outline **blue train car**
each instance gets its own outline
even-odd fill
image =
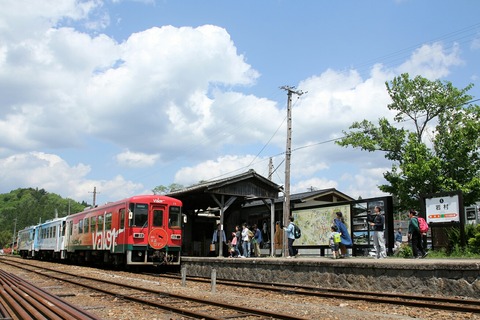
[[[34,239],[34,255],[36,259],[55,260],[65,259],[66,255],[65,246],[65,233],[66,217],[61,218],[56,218],[45,222],[37,226],[37,230]]]
[[[18,231],[17,238],[17,250],[20,256],[24,258],[33,258],[35,253],[34,248],[34,244],[38,225],[35,226],[31,226],[27,227],[22,230]]]

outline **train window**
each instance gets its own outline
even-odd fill
[[[163,226],[163,217],[164,211],[160,209],[154,209],[153,212],[153,227],[158,227]]]
[[[181,208],[178,206],[170,206],[169,211],[169,227],[173,228],[177,227],[177,228],[181,227],[181,218],[182,220]]]
[[[92,233],[95,233],[96,219],[96,217],[91,217],[90,220],[90,229]]]
[[[112,220],[112,213],[109,213],[105,214],[105,230],[111,230]]]
[[[98,216],[97,230],[98,232],[103,231],[103,216]]]
[[[133,213],[133,218],[131,224],[132,226],[143,227],[149,226],[148,225],[148,204],[142,204],[136,203],[138,204],[130,204],[130,209]]]
[[[88,218],[84,218],[83,228],[83,232],[85,233],[89,233],[88,232],[89,225]]]
[[[120,224],[119,229],[122,230],[124,229],[125,221],[125,212],[126,212],[125,208],[121,208],[119,212],[120,212]]]
[[[78,227],[78,233],[83,233],[83,220],[79,220]]]
[[[53,228],[52,237],[56,237],[56,226],[53,226]]]

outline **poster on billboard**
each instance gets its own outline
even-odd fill
[[[296,224],[302,229],[302,237],[295,240],[295,246],[303,246],[328,245],[329,241],[329,236],[331,232],[331,228],[336,212],[341,211],[347,228],[351,233],[350,224],[350,205],[346,204],[320,208],[308,208],[296,210],[292,213]]]
[[[435,223],[456,222],[460,222],[460,216],[459,195],[455,195],[451,196],[447,196],[431,198],[425,198],[426,213],[426,217],[427,223]]]

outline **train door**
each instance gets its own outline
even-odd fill
[[[117,243],[117,247],[114,251],[124,253],[125,251],[125,245],[127,242],[126,228],[125,224],[128,219],[126,219],[126,208],[120,208],[117,212],[117,219],[116,219],[118,224],[116,228],[118,232],[116,243]],[[121,249],[118,248],[123,248]]]
[[[28,256],[33,257],[34,255],[34,248],[35,236],[37,228],[35,227],[30,231],[29,235],[28,248]]]
[[[151,223],[151,228],[148,237],[148,243],[151,248],[158,250],[163,248],[168,245],[170,235],[166,227],[167,226],[165,213],[166,211],[166,206],[156,204],[152,206]]]
[[[60,259],[65,259],[66,257],[66,252],[65,247],[66,243],[65,242],[66,222],[64,219],[60,224],[58,230],[59,228],[58,232],[59,236],[58,237],[59,241],[59,245],[58,249],[60,252]]]
[[[32,251],[32,257],[35,257],[35,252],[38,251],[39,243],[40,239],[39,239],[41,231],[41,228],[42,227],[38,226],[34,228],[33,234]]]

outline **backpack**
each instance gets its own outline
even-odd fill
[[[301,230],[298,226],[294,224],[294,235],[295,239],[299,239],[301,236]]]
[[[429,227],[427,223],[424,218],[420,217],[417,217],[420,233],[427,233],[429,229]]]
[[[334,243],[340,243],[341,241],[341,234],[339,232],[335,232],[333,236]]]

